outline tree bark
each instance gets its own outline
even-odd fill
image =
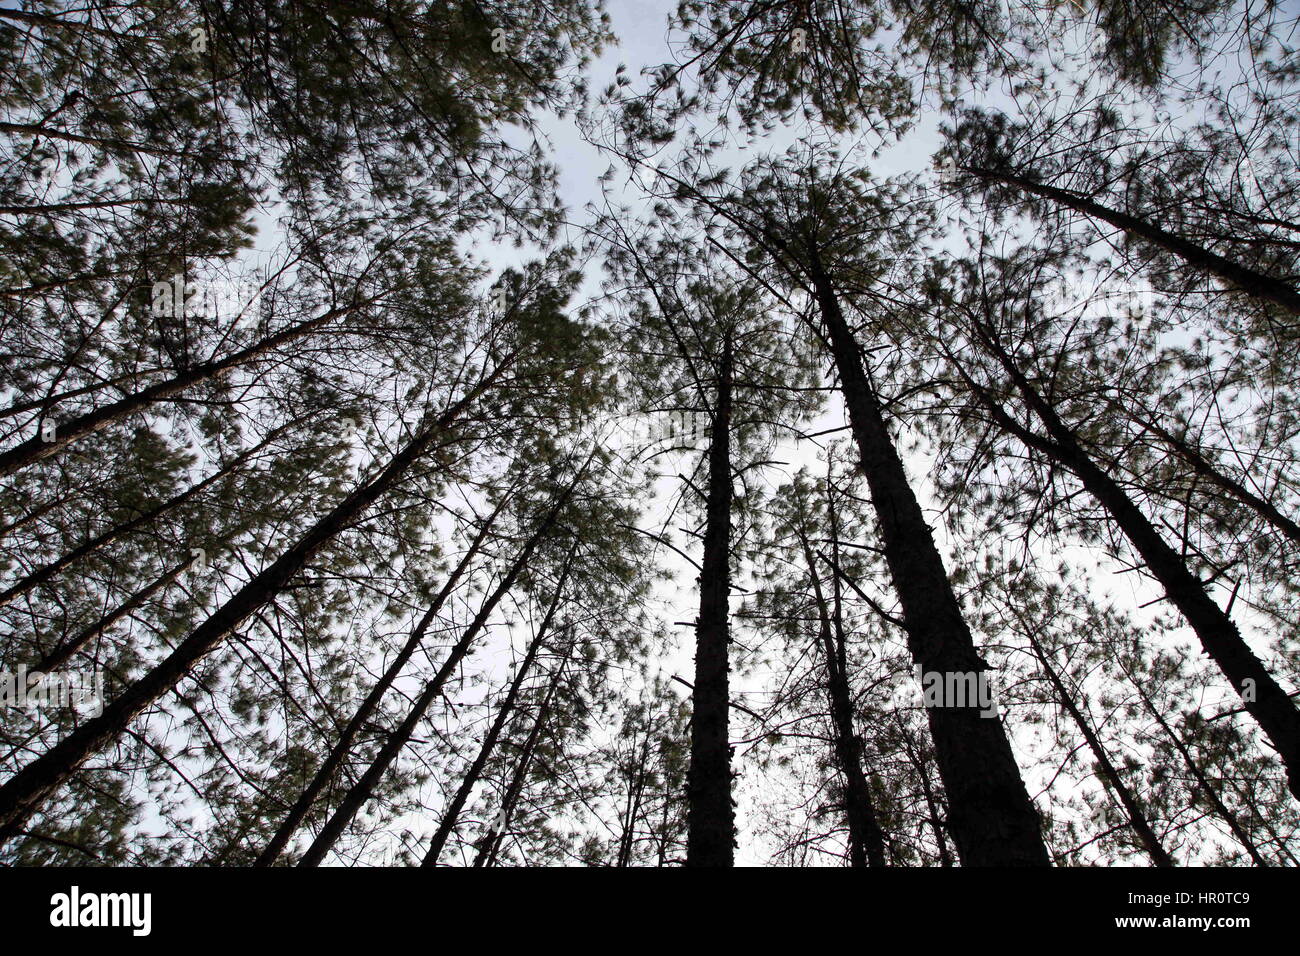
[[[528,563],[534,550],[553,525],[586,471],[585,464],[573,482],[561,493],[521,550],[505,576],[482,604],[476,616],[462,634],[433,678],[428,682],[398,727],[394,729],[358,781],[352,786],[299,861],[299,866],[319,866],[361,807],[370,799],[376,785],[414,734],[416,728],[453,673],[470,650],[476,637],[485,627],[496,606],[511,588]]]
[[[1274,505],[1248,489],[1239,481],[1224,473],[1209,461],[1187,441],[1175,435],[1155,422],[1147,420],[1120,406],[1121,411],[1132,416],[1138,425],[1161,438],[1171,449],[1191,467],[1194,473],[1212,482],[1254,511],[1295,543],[1300,544],[1300,524],[1284,514]]]
[[[548,718],[555,694],[561,683],[564,669],[568,659],[567,655],[558,667],[554,678],[540,706],[523,748],[503,801],[499,825],[494,824],[480,841],[478,851],[472,864],[475,868],[494,865],[497,857],[501,838],[508,827],[517,801],[522,792],[542,731]]]
[[[0,609],[47,581],[74,563],[106,547],[124,536],[148,525],[163,515],[191,500],[213,484],[232,473],[243,463],[266,446],[291,426],[286,425],[276,429],[255,446],[239,454],[227,465],[164,502],[108,530],[35,570],[0,593]]]
[[[977,387],[963,369],[963,374],[996,420],[1030,447],[1044,453],[1069,469],[1110,515],[1197,636],[1204,650],[1215,662],[1242,699],[1245,710],[1253,716],[1277,751],[1286,769],[1290,792],[1300,800],[1300,711],[1246,643],[1234,622],[1207,593],[1203,585],[1118,483],[1095,462],[1047,400],[1042,397],[990,331],[977,323],[978,333],[1047,431],[1047,439],[1017,424],[983,388]]]
[[[195,665],[247,618],[275,597],[283,586],[298,573],[315,553],[389,490],[506,369],[504,362],[406,445],[376,477],[354,490],[269,566],[256,575],[161,661],[124,691],[95,718],[87,721],[40,757],[22,768],[0,787],[0,845],[13,837],[44,800],[71,776],[82,763],[125,731],[132,720],[186,677]]]
[[[37,138],[41,137],[63,141],[93,145],[108,149],[143,153],[156,156],[184,157],[184,151],[159,148],[143,143],[121,140],[87,136],[36,124],[16,123],[0,121],[0,132]]]
[[[1093,729],[1077,705],[1034,634],[1032,625],[1013,609],[1024,630],[1033,651],[1054,690],[1056,697],[1078,728],[1093,754],[1104,777],[1119,799],[1125,810],[1132,828],[1156,867],[1173,867],[1175,863],[1161,843],[1136,796],[1128,788]]]
[[[648,764],[650,756],[651,730],[648,726],[634,773],[629,775],[629,789],[622,831],[615,866],[624,869],[630,865],[636,830],[636,823],[640,814],[648,771]]]
[[[0,419],[14,417],[29,411],[47,411],[60,402],[134,381],[142,374],[146,375],[158,370],[151,370],[141,373],[133,372],[120,375],[112,379],[101,381],[71,389],[64,392],[45,395],[41,398],[15,403],[0,410]]]
[[[1251,859],[1259,866],[1269,865],[1235,816],[1223,802],[1217,791],[1206,777],[1189,752],[1183,742],[1165,720],[1136,680],[1129,674],[1129,680],[1143,702],[1144,706],[1156,721],[1173,745],[1189,771],[1216,811],[1246,850]]]
[[[1070,191],[1038,182],[1023,176],[977,167],[959,167],[965,171],[982,178],[1002,182],[1108,223],[1130,235],[1175,255],[1204,272],[1222,279],[1229,287],[1280,306],[1293,314],[1300,315],[1300,293],[1293,285],[1224,257],[1145,220],[1109,207]]]
[[[940,817],[939,804],[927,766],[925,754],[917,754],[908,741],[908,732],[896,715],[900,733],[906,753],[916,772],[926,804],[927,812],[927,820],[935,837],[941,867],[951,867],[953,863],[944,832],[944,824]]]
[[[509,494],[503,496],[487,519],[482,522],[465,553],[452,571],[403,645],[342,730],[339,737],[270,840],[254,862],[254,866],[269,866],[274,864],[299,828],[319,796],[331,782],[350,752],[357,735],[377,710],[386,693],[410,659],[423,643],[429,627],[479,552],[495,521],[510,499]]]
[[[688,812],[687,867],[727,867],[733,865],[734,815],[731,797],[730,745],[728,736],[729,576],[732,487],[730,440],[732,405],[732,340],[729,332],[724,340],[711,425],[708,459],[709,481],[706,503],[706,523],[700,579],[700,606],[696,632],[695,680],[692,695],[691,750],[687,780]]]
[[[23,468],[57,454],[77,440],[100,431],[114,423],[157,402],[170,398],[200,383],[219,377],[284,345],[306,336],[337,318],[355,311],[373,300],[365,300],[338,307],[261,340],[222,359],[203,362],[188,368],[169,379],[154,384],[94,410],[57,424],[53,439],[47,442],[39,434],[0,454],[0,477],[5,477]]]
[[[72,639],[57,647],[42,658],[32,669],[47,673],[58,668],[80,651],[91,641],[173,582],[193,562],[186,560],[163,574],[148,585],[134,593],[123,603],[80,632]]]
[[[440,855],[486,765],[507,722],[514,713],[514,706],[524,682],[529,675],[538,652],[542,647],[560,600],[569,570],[567,563],[555,590],[553,598],[527,650],[474,760],[467,769],[460,785],[445,810],[421,866],[436,866]]]
[[[834,612],[835,626],[816,567],[814,555],[805,535],[801,531],[800,536],[819,618],[819,639],[826,665],[826,688],[832,721],[834,756],[844,780],[845,809],[850,835],[850,862],[853,867],[886,866],[884,835],[877,820],[868,782],[861,763],[861,744],[854,727],[852,696],[846,674],[846,659],[837,607]],[[832,529],[832,540],[837,540],[838,534]]]
[[[813,262],[809,271],[829,339],[862,468],[868,482],[888,567],[902,606],[911,656],[923,673],[982,673],[988,668],[977,651],[949,581],[942,560],[885,423],[879,399],[862,366],[858,346],[844,318],[835,290],[819,262]],[[1022,781],[1001,720],[982,717],[978,705],[961,707],[932,707],[927,709],[938,767],[948,796],[950,833],[964,865],[979,866],[1015,865],[1044,866],[1050,863],[1041,833],[1039,819]]]

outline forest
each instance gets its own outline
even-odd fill
[[[1300,837],[1300,3],[1273,0],[12,0],[0,16],[0,866],[383,867],[1295,867]]]

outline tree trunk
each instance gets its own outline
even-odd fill
[[[982,673],[988,668],[977,652],[930,531],[883,418],[880,401],[863,368],[857,344],[843,316],[836,293],[818,261],[813,263],[810,273],[831,346],[862,467],[870,489],[887,563],[903,609],[911,658],[924,673]],[[982,717],[977,704],[963,707],[932,707],[927,709],[938,767],[948,796],[950,833],[965,866],[1050,865],[1038,817],[1021,779],[1009,741],[999,719]]]
[[[1179,754],[1185,765],[1218,814],[1225,822],[1233,834],[1243,846],[1253,861],[1260,866],[1269,865],[1259,852],[1253,841],[1241,826],[1236,817],[1223,802],[1217,791],[1206,777],[1194,760],[1183,742],[1164,719],[1132,674],[1128,674],[1129,681],[1143,701],[1145,707],[1167,736]]]
[[[127,152],[138,152],[156,156],[184,157],[184,153],[177,150],[166,149],[136,142],[87,136],[34,124],[15,123],[0,121],[0,132],[36,138],[45,138],[90,145]]]
[[[1047,440],[1016,424],[983,389],[976,387],[977,393],[999,422],[1028,445],[1057,460],[1076,475],[1086,490],[1106,509],[1198,637],[1204,650],[1216,663],[1243,700],[1244,709],[1254,717],[1279,754],[1286,769],[1290,792],[1300,800],[1300,711],[1246,643],[1234,622],[1214,601],[1177,552],[1165,540],[1118,483],[1095,463],[1071,430],[1032,385],[1005,350],[981,324],[978,332],[1049,434]]]
[[[284,426],[274,430],[255,446],[239,454],[227,465],[164,502],[108,530],[28,574],[0,593],[0,609],[47,581],[74,563],[106,547],[126,535],[147,526],[165,514],[184,504],[218,481],[234,472],[242,464],[290,427]]]
[[[0,846],[14,835],[38,806],[76,771],[82,763],[125,731],[132,720],[186,677],[195,665],[247,618],[271,600],[329,540],[350,524],[403,477],[406,472],[507,368],[503,363],[399,452],[379,475],[353,491],[268,567],[254,577],[161,661],[124,691],[95,718],[90,719],[41,756],[18,771],[0,789]]]
[[[421,866],[435,866],[447,840],[457,824],[460,815],[494,750],[501,733],[513,713],[516,700],[525,680],[529,675],[536,656],[542,646],[559,603],[569,570],[567,562],[555,590],[554,596],[535,634],[474,760],[467,769],[458,790],[446,808]],[[569,562],[573,561],[571,550]]]
[[[157,402],[173,397],[200,383],[219,377],[284,345],[304,337],[337,318],[357,310],[372,300],[365,300],[336,308],[263,339],[223,359],[204,362],[190,367],[170,378],[128,395],[112,403],[57,424],[53,440],[47,441],[39,434],[7,451],[0,454],[0,477],[5,477],[27,466],[57,454],[77,440],[100,431],[114,423]]]
[[[687,781],[688,805],[687,867],[725,867],[733,865],[734,817],[731,795],[730,748],[728,734],[729,571],[732,489],[730,438],[732,407],[732,340],[729,332],[724,342],[711,425],[708,459],[709,481],[706,503],[706,523],[700,579],[700,606],[696,632],[695,680],[692,695],[691,750]]]
[[[1179,257],[1204,272],[1222,279],[1229,287],[1280,306],[1293,314],[1300,315],[1300,291],[1287,282],[1265,274],[1220,255],[1142,219],[1109,207],[1067,190],[1037,182],[1022,176],[976,167],[960,167],[965,171],[980,177],[998,181],[1065,206],[1090,217],[1107,222],[1131,236],[1145,241]]]
[[[71,389],[64,392],[46,395],[41,398],[15,403],[0,410],[0,420],[17,416],[29,411],[46,410],[64,401],[109,388],[113,388],[134,381],[142,375],[158,370],[151,370],[147,372],[130,372],[105,381],[101,381]],[[66,366],[60,373],[60,379],[67,371]]]
[[[850,862],[853,867],[886,866],[884,835],[877,820],[867,779],[862,767],[860,742],[854,729],[852,697],[845,671],[845,659],[837,600],[834,614],[836,621],[832,628],[832,611],[828,606],[807,538],[801,532],[800,536],[818,612],[820,645],[826,662],[828,696],[834,737],[833,749],[836,762],[844,779],[844,801],[850,836]],[[832,529],[832,540],[838,540],[837,532]]]
[[[70,640],[57,647],[42,658],[32,669],[36,671],[47,673],[58,668],[86,646],[89,642],[142,605],[154,595],[176,580],[183,571],[191,565],[192,561],[186,560],[169,570],[145,587],[137,591],[125,602],[101,617]]]
[[[636,830],[636,822],[641,811],[650,758],[651,728],[647,727],[638,762],[633,773],[629,778],[629,790],[622,832],[615,864],[619,868],[625,868],[630,865]]]
[[[1077,705],[1034,634],[1032,626],[1013,610],[1024,631],[1033,651],[1049,680],[1061,705],[1069,714],[1087,743],[1101,769],[1103,776],[1117,795],[1127,814],[1131,827],[1156,867],[1171,867],[1175,864],[1151,826],[1138,799],[1125,784],[1098,737]]]
[[[349,753],[357,735],[377,710],[386,693],[410,659],[423,643],[428,629],[481,548],[497,518],[511,497],[507,493],[480,526],[466,551],[434,597],[430,605],[397,654],[344,727],[338,739],[255,862],[254,866],[270,866],[276,861],[305,819],[318,797],[330,783]]]
[[[38,519],[62,503],[59,499],[54,498],[33,509],[21,517],[0,528],[0,541],[15,531]]]
[[[1300,315],[1300,293],[1290,283],[1253,269],[1220,255],[1136,216],[1132,216],[1083,196],[1021,176],[973,166],[960,166],[964,171],[986,179],[993,179],[1072,209],[1094,219],[1099,219],[1130,235],[1177,256],[1201,271],[1223,279],[1230,288],[1281,306],[1286,310]]]
[[[586,472],[585,464],[573,482],[561,493],[521,550],[505,576],[486,599],[433,678],[428,682],[400,725],[394,729],[358,781],[352,786],[299,861],[299,866],[318,866],[336,843],[361,807],[369,800],[377,783],[412,737],[416,728],[453,673],[470,650],[476,637],[484,628],[498,603],[513,586],[519,575],[527,566],[534,550],[558,518],[561,511]]]
[[[927,820],[935,837],[941,867],[951,867],[953,862],[944,833],[944,825],[940,815],[940,808],[931,777],[928,771],[925,755],[917,753],[910,742],[908,730],[896,712],[895,721],[898,725],[901,743],[908,758],[916,772],[927,808]]]
[[[567,654],[558,667],[554,678],[539,708],[504,798],[498,824],[494,824],[480,841],[478,851],[472,864],[475,868],[494,865],[498,854],[500,840],[508,827],[517,801],[522,792],[543,728],[548,717],[555,693],[561,683],[564,669],[568,659]]]
[[[0,205],[0,215],[41,215],[53,217],[60,213],[138,205],[178,206],[195,205],[193,200],[160,197],[126,197],[108,200],[47,203],[27,205]]]
[[[1173,434],[1155,422],[1146,420],[1119,405],[1122,413],[1130,415],[1137,424],[1161,438],[1171,449],[1191,467],[1194,473],[1212,482],[1254,511],[1295,543],[1300,544],[1300,524],[1285,515],[1274,505],[1248,489],[1239,481],[1224,473],[1209,461],[1187,441]]]

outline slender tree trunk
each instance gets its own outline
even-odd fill
[[[627,868],[630,864],[636,829],[636,822],[640,814],[648,771],[651,730],[647,728],[634,774],[629,781],[629,790],[622,832],[615,864],[619,868]]]
[[[1300,866],[1300,861],[1289,848],[1288,841],[1280,835],[1271,817],[1276,813],[1273,809],[1262,809],[1257,801],[1255,791],[1248,788],[1243,789],[1235,780],[1228,780],[1229,784],[1237,797],[1247,809],[1247,813],[1260,821],[1270,838],[1266,845],[1278,855],[1278,861],[1294,867]]]
[[[497,857],[501,839],[507,830],[517,802],[523,790],[542,731],[549,716],[554,696],[562,681],[564,668],[568,660],[568,654],[556,670],[555,676],[539,708],[504,798],[498,821],[488,831],[479,843],[478,851],[473,862],[474,867],[494,866]],[[573,650],[570,644],[569,653]]]
[[[329,310],[318,316],[263,339],[222,359],[203,362],[188,368],[169,379],[154,384],[101,407],[57,424],[52,440],[47,441],[39,434],[0,454],[0,477],[8,476],[23,468],[57,454],[78,440],[102,430],[116,422],[157,402],[171,398],[198,384],[221,376],[243,365],[256,360],[276,349],[312,333],[335,319],[355,311],[374,300],[363,300]]]
[[[845,671],[845,659],[842,643],[837,647],[838,619],[833,629],[832,616],[816,568],[815,559],[806,537],[801,531],[800,536],[819,617],[819,640],[826,663],[827,679],[826,687],[832,720],[834,757],[844,779],[844,801],[850,836],[850,862],[853,867],[886,866],[884,835],[877,820],[868,782],[862,767],[860,742],[854,729],[852,696]],[[832,541],[838,537],[833,529]]]
[[[1104,777],[1123,805],[1131,827],[1156,867],[1173,867],[1175,863],[1163,846],[1148,820],[1139,800],[1128,788],[1093,729],[1077,705],[1034,634],[1032,625],[1013,609],[1040,664],[1048,678],[1061,705],[1069,714],[1087,743]]]
[[[667,860],[666,854],[668,841],[668,826],[670,802],[669,794],[665,793],[662,800],[661,824],[657,849],[657,866],[663,869]]]
[[[85,282],[91,282],[114,278],[119,278],[130,274],[130,270],[117,270],[109,272],[95,272],[39,282],[28,286],[0,289],[0,297],[16,297],[24,295],[46,292]]]
[[[473,762],[467,769],[460,786],[445,810],[421,866],[436,866],[440,855],[486,765],[507,722],[514,713],[515,703],[525,680],[529,676],[538,652],[542,647],[559,604],[569,571],[567,562],[555,590],[552,600],[529,645],[526,653]],[[572,561],[572,550],[568,562]]]
[[[53,498],[43,504],[38,506],[20,517],[0,528],[0,541],[19,529],[38,519],[64,502],[57,498]]]
[[[988,668],[977,651],[949,581],[942,560],[885,423],[879,399],[862,366],[860,354],[828,276],[814,260],[810,273],[840,379],[842,392],[879,525],[886,560],[903,609],[911,655],[923,673],[982,673]],[[1001,720],[982,716],[977,702],[971,706],[927,708],[937,762],[949,801],[949,829],[964,865],[1050,865],[1037,814],[1027,794]]]
[[[0,132],[37,138],[44,138],[93,145],[108,149],[143,153],[156,156],[165,156],[184,157],[182,151],[161,148],[142,143],[97,137],[92,137],[35,124],[16,123],[0,121]]]
[[[373,716],[387,692],[415,652],[422,646],[429,628],[480,550],[496,520],[510,499],[510,494],[505,494],[490,515],[482,522],[468,548],[434,597],[430,605],[393,659],[342,730],[339,737],[266,846],[256,859],[254,866],[269,866],[274,864],[297,831],[320,795],[333,780],[339,768],[347,757],[359,732]]]
[[[0,9],[0,18],[8,19],[37,26],[46,29],[64,30],[89,33],[95,35],[123,41],[139,38],[138,35],[124,34],[91,25],[83,21],[62,18],[41,13],[11,9]]]
[[[847,579],[840,566],[840,526],[828,469],[827,483],[828,497],[827,505],[831,531],[832,591],[832,643],[827,644],[829,686],[833,695],[832,708],[837,725],[839,746],[844,748],[841,760],[854,779],[852,785],[858,807],[859,827],[862,832],[870,865],[880,867],[886,866],[886,841],[872,800],[863,764],[861,738],[857,735],[854,724],[854,710],[848,677],[847,642],[843,624],[842,578]]]
[[[13,404],[0,410],[0,420],[17,416],[29,411],[46,410],[61,402],[84,395],[132,382],[149,372],[130,372],[111,379],[74,388],[64,392],[46,395],[42,397]],[[60,379],[67,371],[66,367],[60,373]]]
[[[45,799],[71,776],[82,763],[126,731],[132,720],[186,677],[195,665],[247,618],[271,600],[327,542],[352,523],[402,478],[411,466],[428,451],[505,370],[504,362],[402,449],[377,476],[354,490],[269,566],[255,576],[157,665],[127,688],[95,718],[84,723],[40,757],[22,768],[0,787],[0,845],[12,838]]]
[[[1172,743],[1189,771],[1209,801],[1254,862],[1259,866],[1269,865],[1259,852],[1253,841],[1241,826],[1236,817],[1223,802],[1217,790],[1206,777],[1189,752],[1181,739],[1168,724],[1132,674],[1128,674],[1129,681],[1142,700],[1145,707]]]
[[[534,550],[556,522],[562,510],[586,472],[585,464],[573,482],[560,494],[519,553],[506,574],[486,599],[433,678],[428,682],[398,727],[392,731],[364,773],[350,789],[306,851],[298,866],[318,866],[336,843],[362,806],[370,799],[376,785],[412,737],[416,728],[448,680],[470,650],[479,633],[484,629],[497,604],[514,585],[520,573],[526,568]]]
[[[26,575],[0,593],[0,609],[36,587],[47,582],[60,572],[80,560],[99,551],[125,536],[149,525],[165,514],[186,503],[220,480],[230,475],[251,457],[260,451],[291,427],[287,425],[276,429],[255,446],[239,454],[227,465],[164,502],[106,531]]]
[[[1131,416],[1137,424],[1161,438],[1171,449],[1191,467],[1194,473],[1212,482],[1254,511],[1295,543],[1300,544],[1300,524],[1284,514],[1274,505],[1248,489],[1239,481],[1224,473],[1210,462],[1193,446],[1153,421],[1146,420],[1121,407],[1122,412]]]
[[[1106,206],[1070,191],[1034,181],[1025,177],[977,167],[960,167],[965,171],[985,179],[998,181],[1065,206],[1092,218],[1107,222],[1131,236],[1145,241],[1179,257],[1194,267],[1223,280],[1228,286],[1252,296],[1278,305],[1294,314],[1300,315],[1300,292],[1291,284],[1224,257],[1145,220]]]
[[[978,395],[1000,423],[1027,444],[1058,461],[1076,475],[1086,490],[1106,509],[1198,637],[1204,650],[1218,665],[1278,753],[1286,769],[1291,793],[1300,800],[1300,711],[1246,643],[1234,622],[1214,601],[1177,552],[1165,540],[1118,483],[1099,467],[1051,406],[1029,382],[1016,363],[982,324],[978,332],[1047,431],[1047,440],[1014,422],[984,389],[974,386]]]
[[[189,199],[166,198],[160,197],[125,197],[119,199],[21,205],[0,205],[0,215],[38,215],[53,216],[59,213],[87,210],[152,204],[162,206],[183,206],[192,205],[193,201]]]
[[[112,627],[115,623],[141,606],[149,599],[175,581],[192,562],[186,559],[131,596],[123,603],[80,632],[72,639],[57,647],[46,655],[34,666],[33,670],[47,673],[58,668],[89,644],[95,637]]]
[[[896,716],[896,720],[905,752],[917,774],[927,809],[927,820],[935,837],[941,867],[951,867],[953,862],[944,832],[944,826],[940,814],[939,802],[935,793],[933,783],[926,764],[925,756],[916,752],[909,742],[908,730]]]
[[[732,804],[728,712],[729,573],[732,487],[730,440],[732,405],[732,340],[729,332],[724,341],[711,426],[708,460],[709,480],[706,504],[706,523],[700,579],[700,606],[696,632],[695,678],[692,693],[691,750],[688,774],[688,826],[687,867],[724,867],[733,865],[734,817]]]

